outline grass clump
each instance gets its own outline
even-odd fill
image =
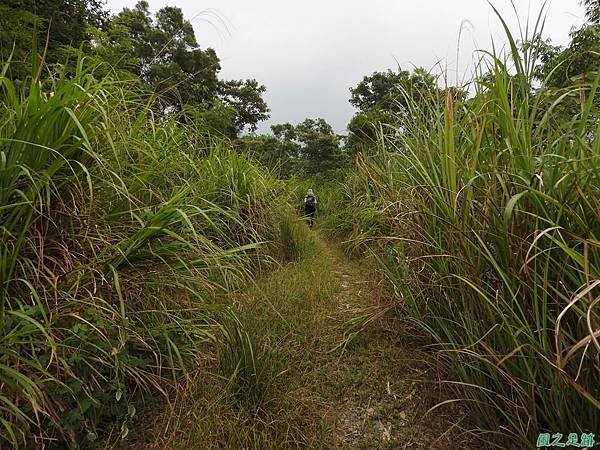
[[[402,299],[405,314],[431,339],[433,349],[462,401],[471,409],[473,421],[491,446],[531,448],[539,432],[592,432],[600,427],[599,355],[600,235],[600,146],[597,103],[600,76],[596,73],[565,88],[535,87],[536,50],[531,47],[519,48],[507,30],[510,45],[507,55],[489,54],[480,62],[481,74],[473,83],[474,97],[464,101],[454,97],[450,91],[415,102],[407,97],[413,117],[395,136],[388,136],[378,154],[359,160],[357,175],[361,181],[347,186],[347,212],[332,219],[332,226],[346,233],[357,248],[371,248]]]
[[[309,233],[307,226],[302,218],[298,218],[289,213],[285,213],[279,222],[279,233],[277,241],[280,247],[280,252],[281,258],[284,263],[299,261],[310,249],[314,242]]]
[[[263,410],[268,409],[269,397],[273,385],[276,381],[278,376],[277,371],[282,367],[281,361],[277,361],[275,355],[265,343],[260,341],[260,337],[256,335],[256,330],[248,329],[236,315],[230,310],[228,320],[223,320],[223,338],[219,347],[219,367],[221,375],[227,382],[227,386],[237,403],[240,409],[248,413],[250,417],[260,415]]]

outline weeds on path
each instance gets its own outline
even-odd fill
[[[433,403],[419,383],[425,369],[415,356],[414,344],[390,327],[381,333],[382,319],[389,307],[385,300],[386,296],[368,268],[352,262],[332,249],[316,231],[311,233],[315,240],[303,235],[309,244],[300,258],[257,280],[256,288],[233,297],[231,305],[239,312],[227,332],[230,338],[218,350],[211,365],[197,379],[177,408],[177,414],[166,415],[167,425],[162,422],[153,425],[151,438],[159,449],[164,445],[175,448],[252,448],[257,449],[310,448],[429,448],[434,442],[448,443],[444,433],[451,425],[442,415],[436,414],[435,427],[428,425],[430,419],[423,415]],[[159,430],[171,430],[162,436]]]

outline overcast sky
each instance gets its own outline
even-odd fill
[[[200,47],[213,47],[222,61],[221,77],[228,79],[255,78],[268,87],[265,97],[271,111],[271,119],[260,126],[259,131],[268,131],[269,124],[287,122],[297,123],[308,117],[324,117],[340,134],[355,111],[349,103],[349,88],[356,85],[364,75],[400,66],[404,69],[421,66],[438,73],[447,69],[449,81],[469,79],[472,69],[473,52],[478,49],[490,49],[492,37],[497,45],[506,42],[499,22],[486,0],[313,0],[294,1],[274,0],[225,0],[213,1],[181,0],[148,0],[153,13],[165,5],[181,7],[186,18],[192,20]],[[570,29],[585,22],[579,0],[552,0],[548,6],[544,34],[558,44],[567,44]],[[528,15],[534,22],[543,0],[515,0],[520,19],[525,25]],[[491,0],[513,28],[517,29],[517,19],[509,0]],[[113,13],[135,5],[136,0],[107,0],[107,5]]]

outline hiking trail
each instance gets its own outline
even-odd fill
[[[394,306],[374,269],[361,259],[352,259],[317,230],[312,232],[315,247],[299,261],[285,265],[257,280],[256,286],[233,298],[241,319],[255,339],[259,375],[268,385],[259,387],[261,396],[257,410],[250,413],[227,390],[226,383],[213,375],[215,361],[207,361],[207,366],[173,405],[170,414],[158,416],[146,439],[134,448],[274,448],[409,449],[419,448],[450,449],[455,428],[451,424],[459,421],[459,417],[444,417],[439,409],[425,415],[436,402],[435,384],[423,361],[420,350],[404,324],[392,310]]]

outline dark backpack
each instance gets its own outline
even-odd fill
[[[308,206],[314,208],[316,200],[314,196],[312,195],[307,195],[305,203]]]

